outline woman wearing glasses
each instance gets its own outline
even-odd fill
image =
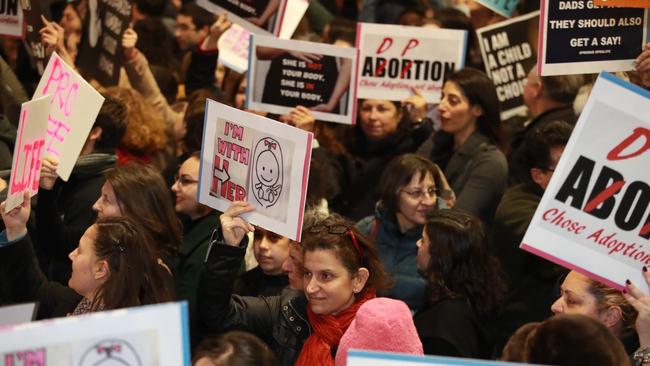
[[[221,228],[215,232],[216,237],[210,246],[202,275],[200,297],[201,320],[209,331],[221,332],[231,327],[244,327],[267,342],[276,355],[280,365],[334,365],[333,355],[343,334],[356,315],[356,311],[364,302],[375,297],[375,292],[386,287],[385,275],[376,251],[366,238],[348,221],[336,215],[322,219],[306,218],[302,246],[303,292],[290,290],[273,297],[243,297],[232,294],[232,287],[245,252],[247,243],[246,234],[255,228],[240,216],[254,209],[245,202],[235,202],[220,216]]]
[[[438,167],[430,160],[414,154],[405,154],[392,160],[386,168],[380,182],[381,200],[376,204],[375,215],[364,218],[356,226],[373,241],[386,271],[395,280],[395,286],[388,292],[381,295],[405,301],[413,312],[423,305],[425,299],[426,281],[417,271],[416,263],[417,247],[416,243],[421,237],[423,226],[426,222],[427,212],[434,208],[446,208],[453,205],[453,195],[444,176]]]
[[[426,305],[415,314],[414,321],[424,348],[425,354],[477,358],[491,358],[494,352],[494,342],[493,331],[490,326],[500,305],[505,289],[498,261],[490,252],[483,226],[478,218],[458,210],[431,210],[422,233],[422,238],[418,243],[417,266],[420,271],[426,274],[428,289]]]

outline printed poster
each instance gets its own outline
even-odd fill
[[[107,311],[80,316],[60,318],[0,328],[0,366],[15,366],[19,365],[46,366],[50,365],[65,366],[119,365],[140,366],[190,366],[189,333],[186,301]]]
[[[50,111],[51,97],[47,96],[37,98],[22,104],[19,116],[19,121],[13,155],[12,169],[9,182],[5,208],[5,213],[22,204],[24,192],[29,191],[31,198],[38,193],[41,165],[47,136],[48,118]]]
[[[259,34],[278,35],[280,28],[282,11],[286,0],[198,0],[197,4],[214,13],[219,14],[224,12],[228,12],[228,19],[252,33]]]
[[[41,41],[40,30],[44,27],[41,17],[42,12],[40,6],[40,1],[32,0],[23,0],[18,2],[20,5],[23,13],[25,25],[25,35],[24,40],[25,48],[30,55],[34,68],[38,71],[39,75],[43,74],[47,61],[45,58],[45,49]]]
[[[0,2],[0,36],[15,38],[23,38],[25,34],[25,24],[23,11],[19,0],[4,0]]]
[[[340,47],[319,43],[289,40],[281,40],[271,37],[252,35],[251,40],[251,53],[250,57],[246,99],[247,109],[287,115],[297,104],[310,108],[315,118],[319,120],[349,124],[353,124],[356,118],[355,73],[357,58],[357,50],[349,47]]]
[[[630,279],[646,293],[650,293],[642,274],[642,267],[650,264],[650,172],[647,168],[650,162],[650,116],[647,112],[650,107],[650,92],[623,81],[607,73],[601,73],[590,96],[521,244],[521,248],[567,268],[575,270],[612,287],[622,290],[626,279]]]
[[[526,114],[527,109],[523,101],[524,83],[530,70],[535,66],[537,59],[537,36],[539,17],[539,11],[476,30],[482,55],[487,73],[495,84],[501,112],[501,119],[504,120],[519,114]]]
[[[485,7],[507,18],[511,17],[518,4],[518,0],[475,0],[480,4]]]
[[[418,88],[428,102],[438,103],[445,76],[464,67],[467,42],[467,32],[460,30],[438,29],[364,23],[357,23],[357,46],[360,52],[358,72],[358,87],[357,96],[361,99],[386,99],[401,102],[412,95],[411,88]]]
[[[631,8],[650,8],[650,0],[595,0],[594,3],[598,6],[611,6]]]
[[[538,62],[538,74],[544,76],[553,75],[595,73],[603,71],[614,72],[632,70],[634,67],[633,62],[640,53],[646,39],[647,13],[645,9],[625,8],[606,8],[598,7],[590,0],[553,1],[542,0]]]
[[[37,87],[33,99],[46,95],[52,95],[50,114],[48,118],[47,138],[45,145],[45,156],[54,156],[60,161],[56,173],[66,182],[70,175],[83,146],[104,101],[104,97],[91,86],[54,52],[51,57]]]
[[[232,201],[248,201],[256,210],[245,216],[251,223],[296,241],[300,240],[311,154],[312,134],[276,121],[232,108],[208,99],[206,111],[202,149],[199,183],[199,202],[222,212],[226,210]]]
[[[348,351],[347,366],[511,366],[524,365],[518,363],[494,361],[464,358],[459,358],[436,356],[420,356],[407,354],[359,350],[353,350]]]

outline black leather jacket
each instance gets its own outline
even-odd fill
[[[301,350],[303,343],[312,332],[307,317],[307,300],[302,292],[286,288],[279,296],[263,297],[246,297],[232,294],[233,286],[246,250],[247,240],[246,236],[239,247],[226,245],[217,231],[217,237],[210,245],[200,280],[198,304],[201,324],[206,334],[223,332],[232,328],[241,328],[256,335],[266,342],[274,352],[280,365],[293,365]]]

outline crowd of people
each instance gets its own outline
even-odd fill
[[[132,22],[121,38],[122,68],[118,85],[99,85],[80,64],[88,1],[55,1],[45,7],[41,40],[48,56],[56,51],[106,98],[67,182],[57,177],[58,159],[43,158],[37,197],[24,196],[21,206],[7,212],[1,206],[3,231],[0,235],[0,305],[38,300],[38,320],[180,300],[188,301],[190,340],[194,365],[345,365],[349,348],[557,365],[650,365],[650,298],[629,280],[623,292],[519,249],[520,244],[554,172],[595,78],[591,75],[540,76],[531,68],[522,93],[529,114],[502,120],[495,85],[484,70],[474,30],[506,19],[475,0],[313,0],[292,38],[353,48],[357,21],[399,24],[418,27],[462,29],[469,32],[466,66],[446,76],[439,100],[426,100],[417,89],[404,101],[360,99],[354,126],[318,121],[307,106],[298,105],[284,116],[245,109],[246,76],[218,63],[218,40],[233,25],[227,14],[212,14],[191,0],[132,0]],[[302,238],[300,243],[248,222],[245,216],[255,208],[245,201],[235,201],[222,213],[197,201],[206,98],[314,133]],[[25,44],[9,38],[0,41],[0,195],[6,196],[20,107],[33,93],[40,78]],[[618,75],[646,88],[650,87],[650,44],[640,51],[635,70]],[[515,13],[522,15],[540,8],[537,0],[520,0]],[[642,275],[650,285],[650,274],[644,266]]]

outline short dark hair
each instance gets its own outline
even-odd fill
[[[516,162],[514,162],[517,166],[515,170],[520,179],[524,182],[533,183],[530,173],[530,169],[535,168],[548,169],[552,163],[550,151],[553,148],[566,146],[571,135],[573,127],[567,122],[560,120],[549,122],[540,128],[536,128],[527,133],[521,147],[521,154],[518,154]]]
[[[566,75],[544,76],[540,78],[543,87],[542,94],[545,98],[558,102],[566,104],[573,104],[578,92],[585,82],[584,79],[584,75],[577,75]]]
[[[222,366],[273,366],[277,364],[273,353],[266,344],[253,334],[241,331],[231,331],[214,338],[206,338],[197,348],[192,365],[202,358],[207,357],[213,360]]]
[[[500,265],[496,257],[491,254],[484,227],[480,219],[466,212],[454,208],[444,210],[432,210],[428,212],[428,219],[424,229],[430,242],[429,249],[430,259],[427,270],[426,277],[428,282],[429,300],[433,302],[443,298],[461,298],[467,301],[477,316],[493,315],[498,309],[504,297],[506,289]]]
[[[415,154],[406,154],[393,158],[386,167],[380,181],[381,203],[383,208],[388,212],[393,214],[398,212],[399,204],[399,189],[409,184],[412,179],[418,172],[422,181],[428,172],[431,174],[434,180],[436,188],[441,188],[443,185],[442,177],[442,172],[438,166],[430,160]]]
[[[105,99],[93,126],[94,127],[98,127],[102,129],[102,133],[100,137],[95,143],[95,149],[116,149],[120,143],[126,131],[127,123],[127,109],[124,103],[115,98],[104,93],[103,95]]]
[[[146,15],[151,16],[159,17],[163,15],[167,1],[163,0],[133,0],[133,3],[137,8],[139,12]]]
[[[187,2],[182,6],[178,12],[178,16],[179,15],[187,16],[192,18],[192,21],[198,30],[206,26],[209,28],[214,22],[215,18],[214,14],[206,10],[200,6],[193,2]]]

